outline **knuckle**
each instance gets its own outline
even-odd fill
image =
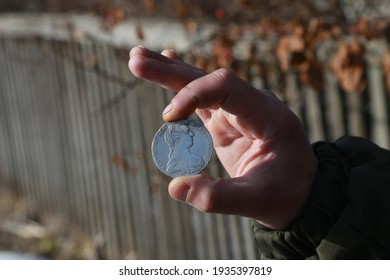
[[[213,213],[217,211],[216,202],[216,198],[215,191],[211,190],[208,190],[206,194],[205,192],[205,195],[199,205],[199,210],[205,213]]]
[[[194,206],[199,210],[205,213],[219,213],[221,209],[221,192],[219,180],[215,180],[211,185],[207,184],[199,188],[198,192],[193,193],[193,197],[190,198],[191,202],[193,202],[193,206]]]
[[[221,81],[222,82],[230,81],[235,78],[235,74],[230,69],[226,68],[222,68],[218,69],[214,72]]]

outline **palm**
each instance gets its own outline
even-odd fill
[[[244,129],[238,125],[236,121],[232,121],[236,118],[220,109],[206,112],[198,110],[198,114],[203,120],[205,124],[212,136],[216,153],[217,153],[218,157],[230,176],[235,177],[242,176],[248,166],[253,166],[253,163],[259,161],[259,157],[254,157],[253,154],[258,151],[259,144],[260,140],[257,139],[251,140],[244,136],[242,132]],[[205,113],[211,118],[204,118]]]

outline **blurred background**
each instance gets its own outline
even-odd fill
[[[280,0],[191,1],[187,0],[80,0],[76,1],[54,0],[0,0],[0,258],[95,259],[255,259],[258,254],[252,235],[250,220],[233,216],[205,214],[170,199],[167,193],[168,178],[158,171],[151,158],[150,145],[154,134],[162,123],[161,112],[174,94],[137,79],[127,70],[128,52],[132,47],[140,44],[157,51],[174,47],[184,60],[208,71],[227,66],[255,87],[270,89],[299,116],[311,142],[322,140],[332,141],[345,134],[365,137],[386,148],[390,148],[390,3],[386,0],[312,0],[302,1]],[[227,176],[215,156],[206,171],[214,176]]]

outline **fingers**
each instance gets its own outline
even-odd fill
[[[175,59],[179,60],[180,59],[179,57],[174,50],[170,49],[165,49],[167,50],[163,50],[161,53],[162,55],[167,57],[171,59]]]
[[[169,64],[174,64],[177,62],[167,55],[164,55],[150,50],[142,46],[138,46],[131,49],[129,56],[130,60],[134,57],[139,56],[147,58],[152,59]],[[163,52],[167,52],[172,53],[168,50],[164,50]]]
[[[209,74],[207,74],[201,70],[177,59],[177,55],[171,50],[165,50],[162,54],[154,52],[142,47],[136,47],[131,50],[130,54],[129,67],[135,76],[158,84],[171,90],[178,92],[164,112],[163,117],[165,121],[173,121],[186,118],[193,114],[196,109],[208,109],[221,108],[226,112],[232,114],[238,120],[245,120],[244,124],[240,123],[239,127],[248,128],[246,131],[253,131],[253,135],[244,135],[250,138],[255,138],[262,137],[270,125],[266,125],[272,123],[273,127],[277,124],[277,120],[286,117],[286,107],[276,98],[271,95],[257,90],[236,76],[231,71],[224,69],[220,69]],[[204,122],[211,116],[210,112],[202,111],[196,111]]]
[[[205,75],[204,71],[185,63],[177,58],[177,56],[175,52],[171,50],[166,50],[161,54],[154,52],[142,47],[135,47],[130,51],[129,69],[134,75],[145,80],[159,84],[159,85],[174,91],[178,91],[191,81]]]
[[[189,112],[193,113],[197,109],[203,109],[215,106],[222,107],[228,112],[238,116],[243,116],[247,114],[247,107],[241,107],[244,105],[250,105],[251,102],[245,102],[246,97],[251,97],[251,101],[256,95],[255,90],[244,83],[240,83],[240,80],[228,70],[224,69],[220,69],[199,79],[193,81],[181,89],[172,101],[176,105],[175,108],[165,115],[165,118],[170,119],[180,118]],[[236,86],[240,86],[239,90]]]

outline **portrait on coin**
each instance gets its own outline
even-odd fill
[[[193,140],[194,134],[188,126],[180,124],[181,125],[174,125],[168,126],[164,134],[164,139],[167,144],[169,148],[168,162],[167,163],[166,169],[168,173],[173,174],[178,172],[191,174],[194,170],[197,170],[203,166],[204,162],[203,158],[199,155],[192,153],[190,149],[193,145]]]

